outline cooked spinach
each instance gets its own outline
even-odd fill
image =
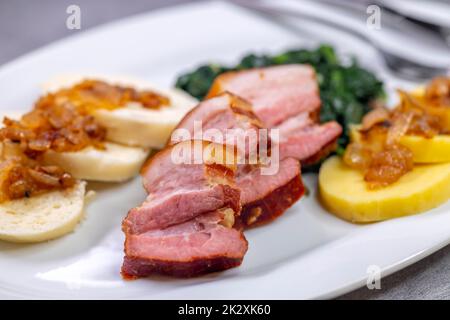
[[[332,120],[338,121],[344,127],[344,133],[339,139],[337,153],[342,153],[349,140],[348,133],[349,125],[353,123],[359,123],[364,115],[369,111],[371,101],[384,98],[383,83],[371,72],[361,67],[355,59],[346,64],[342,63],[330,45],[322,45],[312,50],[305,49],[291,50],[275,56],[250,54],[242,58],[238,65],[231,67],[223,66],[216,64],[210,64],[204,65],[191,72],[182,75],[177,79],[176,87],[180,88],[199,99],[204,99],[215,77],[226,71],[241,70],[257,67],[296,63],[312,65],[316,70],[322,104],[320,115],[320,120],[324,122]]]

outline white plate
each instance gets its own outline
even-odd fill
[[[450,238],[450,204],[445,205],[425,214],[364,226],[352,225],[336,218],[322,209],[316,199],[314,174],[304,178],[312,193],[305,197],[279,219],[268,226],[248,231],[249,250],[241,267],[195,279],[183,280],[164,278],[153,278],[134,281],[122,281],[119,272],[122,260],[123,240],[120,224],[128,209],[140,203],[145,197],[139,178],[123,185],[90,185],[98,191],[98,196],[87,208],[87,217],[72,234],[47,243],[32,245],[0,244],[0,298],[146,298],[150,299],[171,298],[183,299],[212,298],[307,298],[332,297],[342,294],[365,284],[369,265],[378,265],[386,275],[418,260],[448,243]],[[0,71],[0,108],[28,108],[39,95],[39,84],[50,77],[62,73],[109,73],[139,76],[162,85],[171,85],[177,74],[201,62],[210,61],[233,62],[246,52],[280,51],[287,48],[313,45],[320,41],[327,41],[337,45],[341,54],[352,53],[360,56],[362,62],[378,72],[392,88],[400,83],[387,74],[373,50],[350,36],[303,22],[298,36],[280,27],[230,5],[221,3],[204,3],[169,9],[134,17],[79,34],[37,51],[3,67]]]

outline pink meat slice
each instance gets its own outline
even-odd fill
[[[194,276],[208,272],[212,272],[226,269],[240,265],[247,250],[248,244],[241,231],[223,226],[219,224],[222,218],[220,212],[211,212],[197,217],[187,222],[162,229],[154,230],[139,234],[132,234],[127,236],[125,244],[126,255],[122,269],[122,274],[126,277],[141,277],[153,274],[160,274],[184,277]]]
[[[291,157],[301,160],[309,159],[311,157],[317,154],[340,136],[342,132],[342,128],[337,122],[333,121],[322,124],[315,124],[307,114],[303,113],[284,122],[276,128],[279,129],[279,145],[280,159]]]
[[[175,146],[171,146],[160,152],[152,158],[149,164],[145,165],[141,172],[145,188],[149,194],[143,204],[130,210],[126,218],[123,222],[123,229],[128,233],[141,233],[146,231],[165,227],[187,221],[201,214],[225,207],[230,207],[236,212],[240,212],[239,198],[240,190],[234,186],[233,177],[234,173],[223,166],[205,163],[199,164],[175,164],[172,158],[172,151]]]
[[[327,146],[338,138],[342,132],[341,126],[336,122],[330,122],[320,125],[314,125],[305,127],[298,131],[290,135],[281,135],[280,144],[280,157],[283,158],[293,157],[299,160],[303,160],[308,159],[320,152],[323,148]]]
[[[124,228],[128,229],[131,233],[139,233],[165,227],[186,221],[206,212],[234,204],[239,197],[239,190],[223,185],[217,185],[211,188],[206,187],[195,190],[180,190],[176,193],[169,194],[161,198],[150,195],[142,205],[130,210],[124,224]]]
[[[272,127],[286,120],[291,117],[303,112],[312,113],[316,111],[320,108],[320,101],[319,92],[314,69],[308,65],[295,64],[253,69],[236,72],[229,72],[218,76],[215,80],[208,95],[210,97],[214,96],[222,92],[228,91],[237,95],[243,98],[251,103],[255,113],[262,121],[266,127]]]
[[[295,159],[291,158],[283,159],[279,164],[279,169],[276,175],[262,175],[260,167],[248,165],[242,165],[238,167],[236,182],[241,191],[241,197],[240,197],[242,206],[266,197],[274,191],[301,174],[299,162]]]
[[[258,135],[259,131],[262,127],[262,123],[253,112],[251,105],[235,95],[225,92],[215,97],[203,101],[186,115],[177,126],[172,134],[170,144],[185,140],[187,138],[177,134],[177,130],[187,130],[190,136],[195,138],[238,147],[243,153],[242,155],[248,156],[251,150],[256,153],[260,140]],[[194,137],[195,131],[194,129],[195,125],[197,130],[201,128],[202,132],[202,136],[198,137]],[[215,135],[218,135],[218,140]]]

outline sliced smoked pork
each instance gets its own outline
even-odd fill
[[[173,157],[177,155],[174,151],[183,151],[184,146],[188,147],[193,156],[195,144],[189,140],[167,148],[157,154],[145,165],[141,171],[144,186],[148,194],[147,199],[138,207],[131,209],[123,223],[124,231],[132,233],[141,233],[153,229],[164,228],[171,225],[183,222],[196,217],[197,215],[225,207],[230,207],[236,212],[240,212],[239,197],[239,189],[234,186],[234,173],[232,167],[215,163],[174,163]],[[199,141],[204,147],[207,143]]]
[[[298,160],[290,158],[281,161],[278,165],[278,171],[266,176],[262,171],[263,165],[259,163],[239,163],[236,178],[236,185],[241,191],[241,202],[244,214],[241,220],[243,227],[259,225],[270,221],[280,215],[303,195],[304,189],[301,178],[300,165]],[[203,129],[213,128],[224,134],[231,128],[242,128],[247,129],[240,134],[249,134],[249,130],[255,130],[258,136],[261,129],[261,123],[248,104],[230,93],[225,93],[203,101],[188,114],[183,119],[177,127],[179,129],[183,128],[192,133],[195,121],[201,121]],[[266,148],[270,148],[270,139]],[[229,141],[236,141],[230,137]],[[297,123],[292,127],[298,127]],[[261,141],[257,141],[258,145]]]
[[[172,133],[170,141],[171,144],[193,137],[195,139],[199,139],[219,143],[223,143],[229,146],[237,147],[239,151],[243,151],[242,156],[248,157],[250,153],[257,154],[260,141],[259,130],[263,128],[262,123],[252,110],[252,106],[240,98],[232,94],[226,92],[212,98],[202,101],[183,118]],[[267,148],[270,148],[270,141],[263,140]],[[202,135],[198,137],[194,136],[196,132]],[[217,132],[220,135],[216,136]]]
[[[201,273],[227,269],[240,264],[247,249],[247,242],[242,234],[240,222],[235,218],[239,216],[241,208],[240,199],[240,191],[236,186],[234,180],[236,165],[234,152],[223,146],[203,141],[186,141],[168,147],[156,154],[143,168],[141,173],[145,189],[150,193],[142,205],[130,210],[122,225],[126,237],[125,244],[125,255],[122,273],[125,277],[142,277],[154,274],[164,274],[176,276],[193,276]],[[202,163],[178,163],[187,156],[191,157],[191,161],[201,160]],[[200,160],[194,152],[196,145],[201,147]],[[179,154],[183,151],[184,155]]]
[[[318,87],[314,69],[308,65],[293,64],[263,68],[259,68],[235,72],[228,72],[220,75],[215,79],[207,97],[212,97],[223,92],[228,91],[237,95],[250,102],[256,115],[262,120],[266,127],[272,127],[300,113],[306,112],[311,113],[317,111],[320,107],[320,100]]]
[[[127,236],[125,244],[126,255],[121,272],[127,277],[141,277],[153,274],[159,274],[183,277],[189,277],[211,272],[223,270],[240,265],[248,247],[247,242],[241,231],[221,225],[223,218],[218,210],[211,213],[203,214],[189,221],[163,229],[154,230],[136,235],[132,234]]]
[[[294,117],[290,118],[278,126],[279,132],[279,148],[280,158],[286,158],[290,157],[298,159],[304,164],[311,164],[320,160],[335,149],[337,138],[342,134],[342,128],[337,122],[333,121],[322,124],[315,124],[308,114],[304,113]]]
[[[223,91],[228,91],[240,96],[252,104],[254,112],[267,128],[279,128],[280,158],[293,157],[305,164],[310,164],[318,161],[327,155],[335,149],[337,139],[342,131],[340,125],[335,121],[322,124],[318,124],[318,114],[320,110],[320,102],[319,91],[314,70],[311,66],[295,64],[297,65],[286,65],[224,73],[215,79],[208,95],[211,97]]]

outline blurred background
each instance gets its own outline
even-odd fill
[[[0,65],[18,56],[51,42],[105,23],[128,16],[156,9],[185,3],[196,2],[200,0],[129,0],[125,1],[115,0],[41,0],[37,1],[27,0],[0,0]],[[77,4],[82,10],[82,25],[80,30],[70,30],[66,28],[66,20],[68,16],[66,12],[67,6]]]
[[[343,27],[352,33],[358,33],[364,37],[369,36],[370,40],[388,51],[400,51],[401,55],[414,55],[424,61],[428,65],[436,65],[441,67],[443,60],[450,61],[449,42],[450,44],[450,0],[330,0],[310,1],[304,0],[305,5],[297,20],[304,18],[315,20],[325,20],[340,29]],[[38,1],[24,0],[0,0],[0,65],[32,50],[54,41],[124,17],[161,8],[208,0],[131,0],[127,1],[113,0],[42,0]],[[367,11],[369,6],[375,4],[383,10],[381,32],[369,33],[364,21],[371,12]],[[78,5],[81,9],[81,18],[82,24],[80,30],[70,30],[65,26],[68,15],[65,10],[71,5]],[[415,50],[405,50],[403,40],[409,40],[413,42],[419,42],[427,43],[428,52],[419,49]],[[254,0],[233,0],[246,5],[254,5],[260,1]],[[447,43],[447,52],[442,53],[441,44]],[[266,0],[265,3],[277,4],[284,1]],[[399,65],[398,60],[388,61],[395,66]],[[328,10],[319,10],[324,6],[328,6]],[[308,2],[314,6],[307,6]],[[400,42],[398,36],[403,37]],[[409,48],[414,43],[409,43]],[[275,11],[268,14],[273,15]]]
[[[126,1],[112,0],[42,0],[38,1],[24,0],[0,0],[0,65],[12,60],[19,56],[59,39],[85,31],[93,27],[128,16],[162,8],[193,2],[198,2],[203,0],[130,0]],[[370,290],[363,288],[342,297],[349,299],[450,299],[450,247],[446,247],[427,258],[383,280],[383,286],[381,290]],[[389,21],[394,23],[394,28],[401,33],[406,32],[414,25],[429,33],[437,42],[441,42],[443,47],[447,46],[450,41],[450,0],[431,1],[419,0],[372,1],[358,0],[336,0],[334,1],[319,1],[328,5],[339,7],[342,11],[350,14],[369,4],[375,3],[393,18]],[[78,5],[82,10],[82,21],[81,30],[70,30],[66,27],[67,7],[73,4]],[[417,37],[417,41],[426,41]]]

